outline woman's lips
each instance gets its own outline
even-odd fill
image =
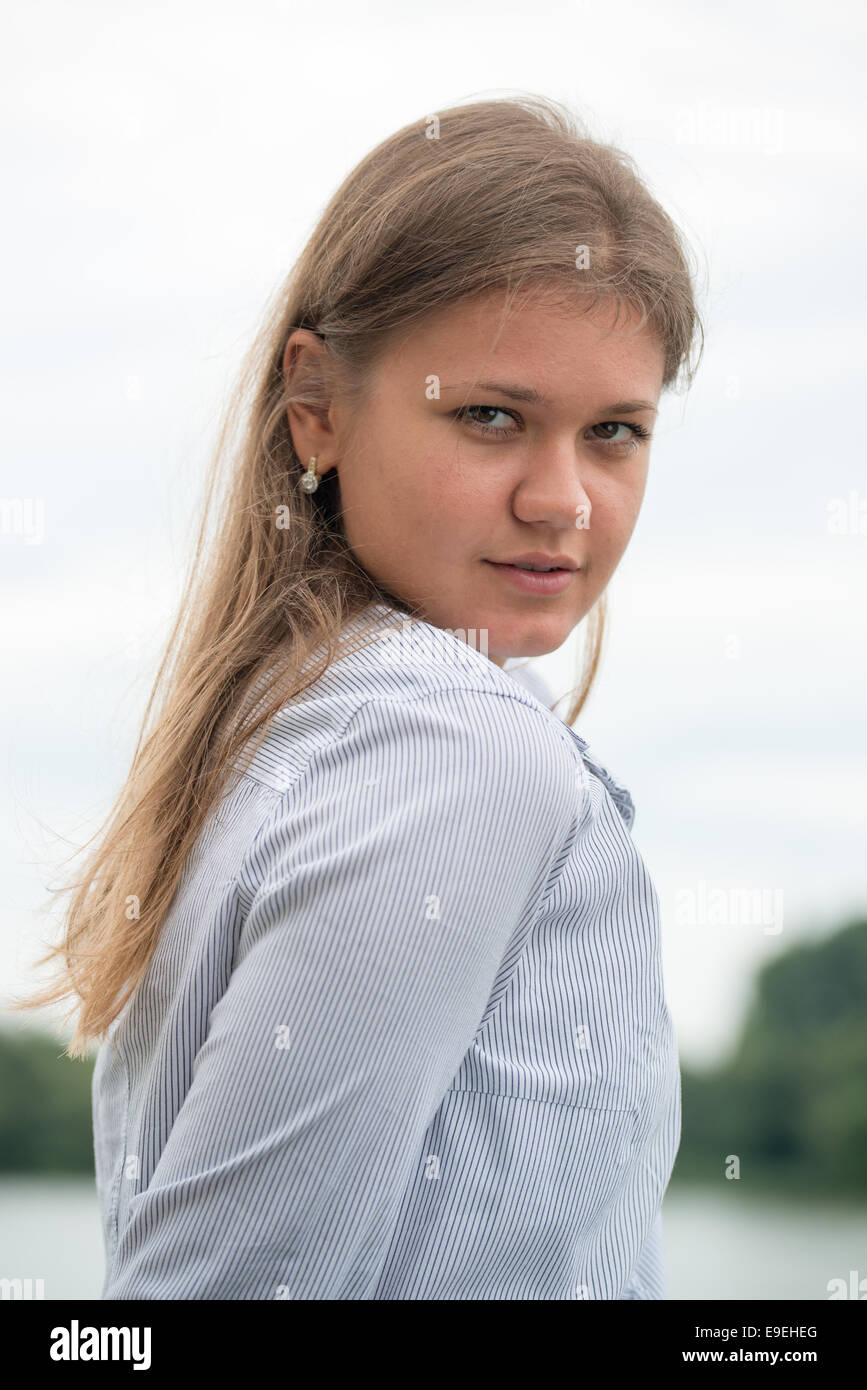
[[[561,593],[568,587],[577,571],[564,569],[560,569],[549,572],[537,572],[521,569],[514,565],[485,561],[494,570],[500,572],[505,580],[522,592],[539,595],[556,595]]]

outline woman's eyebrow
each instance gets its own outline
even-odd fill
[[[491,391],[524,402],[550,407],[553,403],[533,388],[507,383],[465,381],[441,386],[439,390],[454,390],[471,387],[480,391]],[[603,407],[599,413],[633,413],[637,411],[648,410],[658,414],[657,407],[652,402],[637,400],[626,400]]]

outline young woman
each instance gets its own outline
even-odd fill
[[[604,592],[629,540],[641,505],[659,396],[685,371],[701,327],[682,238],[621,151],[588,138],[561,106],[532,97],[466,104],[400,130],[360,162],[328,205],[249,357],[217,451],[231,463],[205,562],[210,493],[196,557],[124,792],[74,893],[61,947],[65,977],[35,1002],[76,993],[80,1009],[71,1055],[101,1039],[93,1085],[96,1172],[106,1246],[105,1299],[662,1299],[665,1293],[659,1213],[681,1134],[679,1060],[662,982],[657,895],[631,838],[633,803],[572,730],[599,661]],[[521,679],[521,661],[556,649],[587,618],[586,667],[567,721]]]

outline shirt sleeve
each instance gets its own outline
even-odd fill
[[[449,689],[411,700],[374,699],[359,708],[341,736],[315,755],[293,790],[282,795],[246,856],[239,879],[250,890],[233,971],[211,1016],[186,1095],[146,1190],[132,1196],[103,1299],[372,1299],[407,1184],[420,1161],[425,1132],[473,1040],[511,941],[533,920],[562,864],[561,848],[576,821],[582,789],[572,755],[550,720],[518,699],[494,692]]]
[[[663,1300],[667,1298],[663,1243],[662,1216],[659,1211],[651,1224],[642,1249],[621,1296],[621,1300]]]

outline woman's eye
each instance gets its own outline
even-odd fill
[[[628,449],[633,450],[637,448],[639,439],[649,438],[650,431],[640,425],[624,422],[611,422],[602,423],[593,427],[593,431],[603,430],[608,431],[624,430],[628,432],[626,436],[619,438],[612,434],[596,435],[601,442],[611,444],[616,446],[625,445]]]
[[[592,427],[594,431],[603,430],[608,431],[629,428],[620,422],[605,422],[601,424]],[[608,442],[613,442],[615,437],[610,433],[598,436]]]
[[[477,415],[499,417],[516,420],[517,416],[512,412],[502,408],[482,405],[461,407],[454,414],[456,419],[466,419],[482,432],[504,435],[515,431],[503,425],[493,425],[489,420],[473,418]]]

